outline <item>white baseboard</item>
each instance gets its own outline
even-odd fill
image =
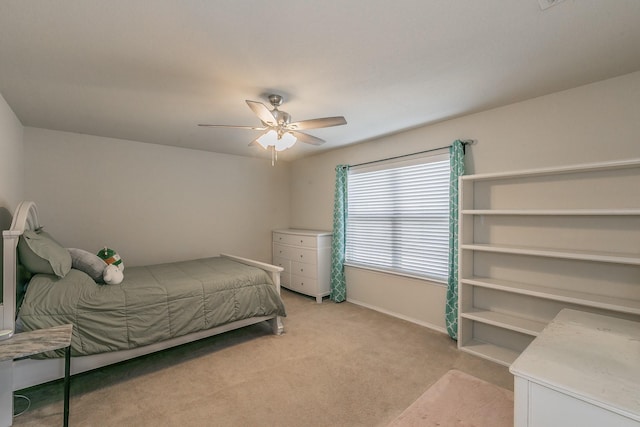
[[[347,301],[354,304],[379,312],[422,326],[423,326],[441,333],[447,334],[446,329],[436,325],[416,319],[397,313],[378,307],[359,301],[348,298],[347,297]]]

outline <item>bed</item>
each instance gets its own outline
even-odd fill
[[[80,269],[71,268],[64,274],[29,274],[29,281],[22,280],[26,258],[18,249],[22,238],[41,228],[35,203],[26,201],[18,204],[10,230],[3,231],[3,328],[24,331],[71,323],[74,327],[71,349],[71,371],[72,375],[261,322],[268,322],[274,334],[280,335],[283,331],[282,319],[286,314],[280,295],[280,267],[227,254],[217,257],[140,267],[127,267],[121,284],[102,285]],[[64,377],[64,362],[61,354],[49,353],[42,359],[24,359],[13,362],[14,391]]]

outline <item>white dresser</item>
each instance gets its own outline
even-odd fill
[[[568,309],[563,309],[557,316],[515,361],[509,369],[515,377],[514,390],[514,427],[640,427],[640,323],[611,317]]]
[[[322,303],[322,297],[330,294],[330,258],[332,233],[327,231],[292,229],[273,230],[273,264],[281,267],[285,270],[281,274],[281,286],[300,293],[315,297],[318,303]]]

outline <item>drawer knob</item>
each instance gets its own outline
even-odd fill
[[[303,240],[300,240],[300,243],[303,243]]]

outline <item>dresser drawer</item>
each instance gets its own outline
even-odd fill
[[[317,281],[314,279],[299,276],[291,274],[291,278],[290,289],[303,293],[310,295],[315,295],[317,292]]]
[[[307,249],[299,247],[295,247],[277,244],[274,244],[273,249],[273,257],[289,259],[293,261],[303,262],[309,264],[316,264],[317,252],[312,249]]]
[[[290,278],[291,274],[291,262],[290,260],[278,257],[274,257],[272,264],[281,267],[284,269],[280,274],[280,283],[282,286],[289,287],[291,282]]]
[[[291,270],[291,262],[289,259],[277,256],[273,256],[273,265],[275,265],[283,268],[285,273],[286,271],[288,274]]]
[[[315,279],[317,278],[317,266],[314,264],[300,263],[302,262],[292,261],[291,263],[290,270],[291,274],[304,277]]]
[[[273,235],[273,241],[276,243],[280,243],[288,245],[301,246],[303,247],[314,248],[317,246],[317,237],[315,236],[300,235],[280,233],[275,232]]]
[[[273,257],[276,258],[286,259],[290,260],[295,259],[298,254],[299,248],[277,244],[273,244]]]
[[[314,265],[317,264],[317,251],[314,250],[298,248],[295,254],[295,257],[291,258],[293,262],[294,261],[302,262],[308,264]]]

